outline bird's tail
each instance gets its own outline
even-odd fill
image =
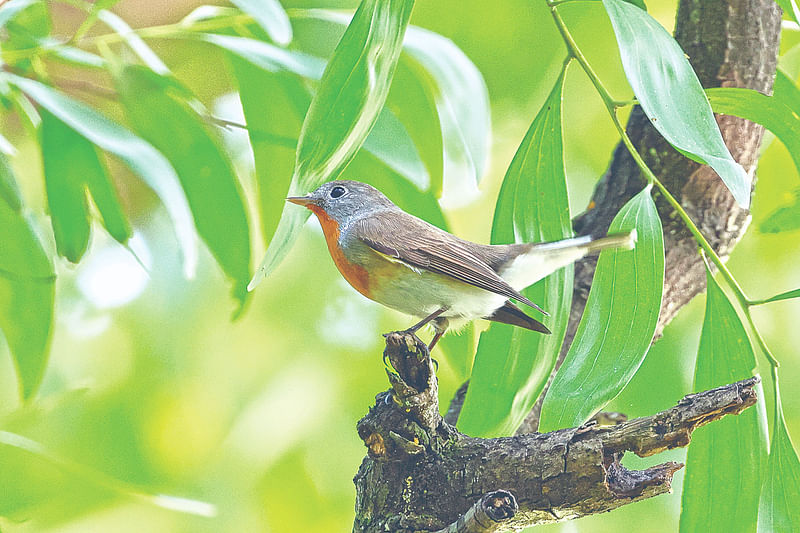
[[[600,238],[585,236],[551,242],[530,244],[514,259],[508,262],[499,274],[515,289],[521,290],[553,272],[589,254],[596,253],[606,249],[633,249],[637,238],[636,229],[630,231],[611,234]]]
[[[596,253],[609,248],[634,249],[637,239],[637,233],[635,229],[630,231],[611,234],[604,237],[589,240],[587,247],[588,253]]]

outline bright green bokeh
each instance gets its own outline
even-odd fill
[[[181,254],[170,223],[149,190],[128,177],[123,167],[113,161],[109,167],[123,186],[122,202],[135,230],[147,243],[151,278],[143,282],[132,273],[131,256],[96,227],[86,257],[76,268],[59,259],[56,319],[49,366],[35,404],[20,407],[13,368],[6,345],[0,345],[0,418],[3,430],[18,432],[46,445],[55,455],[104,473],[142,491],[175,495],[210,502],[219,507],[217,518],[194,517],[154,507],[23,452],[0,447],[0,515],[0,530],[7,532],[343,532],[351,530],[355,494],[352,479],[365,453],[354,426],[387,383],[381,358],[381,332],[409,326],[410,319],[365,300],[342,280],[332,263],[317,223],[307,225],[285,262],[259,286],[245,315],[232,324],[230,286],[210,254],[203,247],[195,280],[183,280]],[[411,22],[452,39],[474,61],[485,77],[492,106],[493,141],[490,164],[478,201],[447,213],[452,227],[459,236],[488,243],[493,209],[500,181],[531,121],[554,84],[564,49],[542,1],[418,0]],[[730,259],[731,270],[750,295],[763,298],[800,286],[800,233],[759,234],[755,228],[778,206],[789,202],[800,181],[790,156],[779,142],[771,142],[760,162],[751,228]],[[668,408],[691,389],[704,297],[699,297],[682,312],[649,354],[630,384],[609,406],[634,417]],[[564,108],[566,167],[573,213],[581,212],[618,139],[599,98],[578,67],[566,76]],[[151,42],[173,72],[209,107],[233,86],[223,52],[194,42]],[[612,94],[621,100],[633,96],[622,72],[611,27],[598,2],[562,10],[568,24]],[[682,473],[677,473],[673,493],[597,516],[536,531],[603,532],[629,528],[656,533],[677,531]],[[800,385],[800,301],[788,300],[753,309],[754,317],[781,364],[781,381],[784,392]],[[122,0],[115,10],[134,27],[176,21],[201,2],[168,3]],[[41,165],[36,147],[23,144],[15,161],[23,195],[43,226]],[[336,39],[311,21],[296,21],[293,29],[297,40],[330,52]],[[800,395],[785,393],[783,401],[788,433],[800,443]],[[440,391],[444,406],[463,378],[440,357]],[[671,31],[676,1],[647,0],[649,11]],[[140,282],[144,292],[128,304],[108,299],[119,278],[132,293]],[[684,449],[646,459],[624,458],[629,468],[685,458]],[[244,180],[245,193],[253,206],[259,202],[251,180]],[[120,120],[119,110],[98,99],[92,103]],[[75,14],[57,6],[57,25]],[[285,6],[321,7],[311,1],[285,2]],[[363,165],[357,160],[348,171],[353,178]],[[413,192],[398,190],[414,206]],[[402,95],[392,94],[389,101],[402,103]],[[330,1],[324,7],[356,4]],[[769,367],[759,360],[765,378]]]

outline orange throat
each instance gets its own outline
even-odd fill
[[[335,264],[342,275],[356,290],[366,297],[371,298],[369,287],[369,274],[367,270],[361,266],[353,263],[348,260],[340,246],[338,240],[340,235],[338,222],[329,216],[321,207],[314,205],[308,205],[308,208],[317,216],[322,228],[330,254]]]

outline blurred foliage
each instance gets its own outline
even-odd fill
[[[379,333],[407,326],[409,319],[364,299],[343,282],[330,260],[317,224],[306,225],[292,250],[252,295],[243,292],[255,260],[276,230],[304,127],[326,128],[326,121],[302,121],[308,108],[327,104],[323,66],[338,44],[350,15],[308,8],[356,8],[357,1],[287,2],[238,0],[231,6],[201,6],[199,2],[10,0],[0,6],[0,48],[5,68],[0,79],[0,331],[0,530],[5,531],[349,531],[355,495],[351,480],[365,451],[353,428],[377,392],[386,388]],[[559,76],[566,50],[544,1],[515,0],[499,3],[441,0],[416,3],[392,85],[353,114],[375,127],[341,129],[328,140],[351,143],[338,163],[353,158],[341,176],[373,183],[405,209],[468,239],[488,241],[495,200],[515,151]],[[752,210],[754,223],[729,262],[737,281],[763,301],[800,285],[796,223],[798,178],[791,151],[767,137]],[[570,213],[581,212],[619,137],[602,101],[580,69],[572,67],[563,80],[563,145]],[[608,407],[638,417],[667,407],[692,389],[700,326],[699,301],[692,303],[651,349],[633,378]],[[576,41],[610,93],[619,101],[631,99],[613,29],[600,2],[560,10]],[[780,496],[797,494],[797,480],[776,474],[798,468],[790,438],[800,439],[800,396],[789,394],[771,416],[778,450],[766,467],[769,490],[761,494],[761,512],[790,513]],[[800,381],[798,299],[786,299],[751,309],[758,327],[779,360],[785,390]],[[682,476],[677,474],[674,494],[544,530],[609,531],[634,523],[650,532],[677,530]],[[439,376],[443,406],[469,372],[475,339],[471,331],[447,340]],[[793,110],[799,33],[788,28],[783,38],[784,104]],[[747,109],[779,121],[773,132],[789,148],[797,141],[795,125],[769,101]],[[647,11],[669,30],[673,25],[675,1],[647,0]],[[236,322],[229,319],[246,297],[253,301]],[[685,450],[660,455],[657,460],[685,460]],[[653,461],[625,457],[628,467],[641,467]],[[767,405],[776,405],[771,388],[765,386]],[[509,216],[500,203],[495,221]],[[636,8],[605,0],[625,12]],[[733,94],[727,105],[745,102]],[[770,366],[758,360],[763,375]]]

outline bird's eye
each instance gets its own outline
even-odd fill
[[[336,186],[331,189],[331,190],[329,194],[330,197],[335,199],[340,197],[344,195],[346,191],[345,187],[340,186]]]

